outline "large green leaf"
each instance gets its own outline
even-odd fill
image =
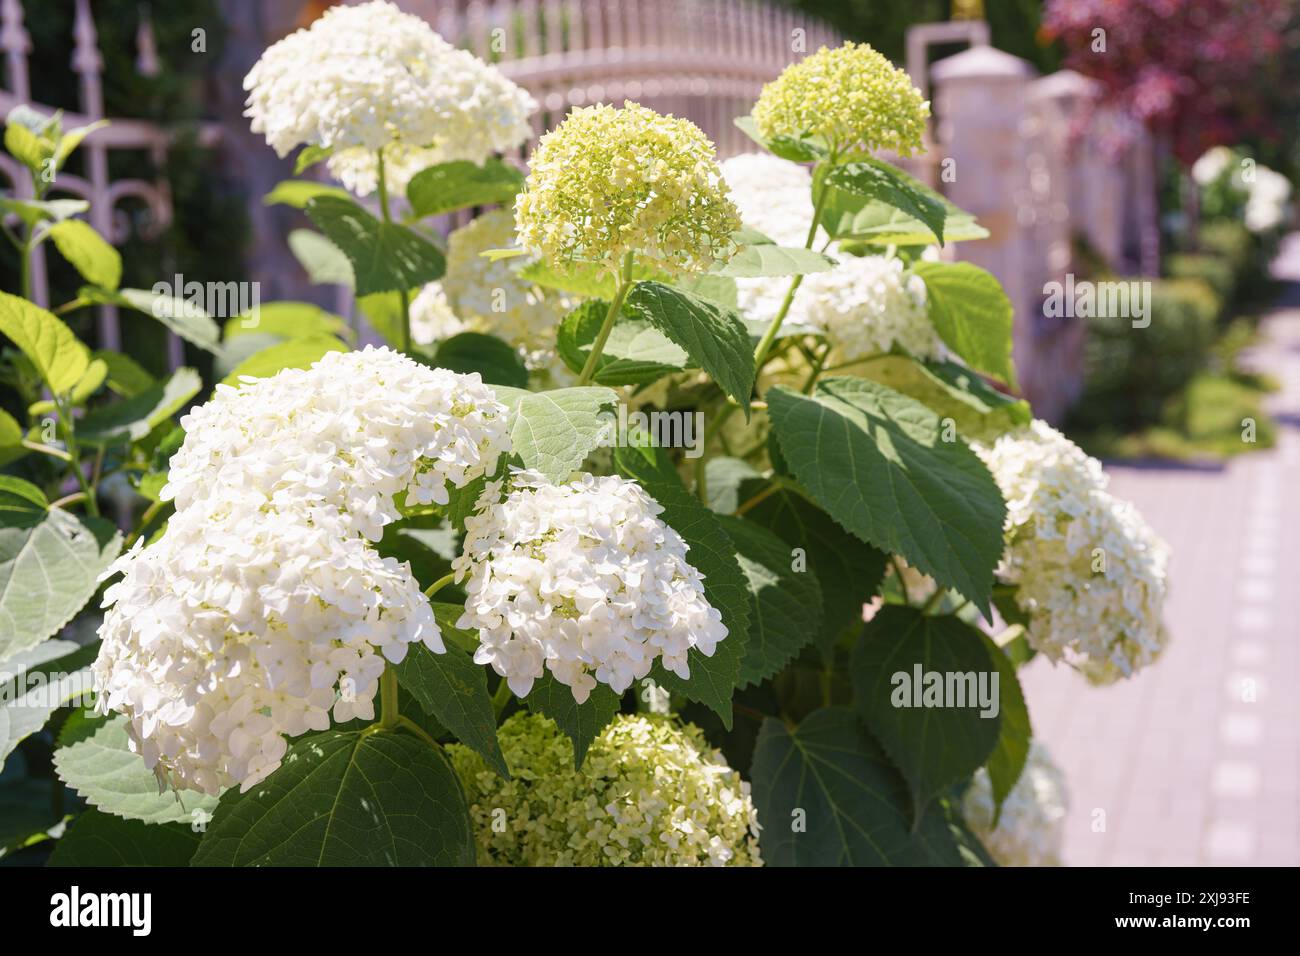
[[[524,702],[528,709],[551,719],[573,741],[575,769],[579,769],[591,744],[619,710],[620,698],[606,684],[598,683],[584,703],[577,703],[570,688],[556,680],[548,671],[543,677],[535,681]]]
[[[840,525],[882,550],[903,555],[909,563],[972,600],[988,616],[994,569],[1001,558],[1005,504],[987,468],[960,439],[945,433],[942,420],[926,406],[875,382],[845,377],[824,378],[813,396],[805,396],[779,386],[767,390],[770,415],[783,457],[812,496]]]
[[[877,593],[884,575],[887,555],[844,530],[825,512],[798,493],[788,488],[780,488],[746,513],[751,521],[766,525],[792,548],[801,548],[810,568],[820,585],[822,597],[822,623],[815,640],[824,653],[828,653],[846,627],[862,621],[863,606]]]
[[[773,277],[802,275],[828,271],[835,267],[837,260],[814,250],[796,247],[785,247],[767,243],[744,245],[723,265],[715,267],[714,274],[727,277]]]
[[[42,728],[54,712],[74,698],[87,693],[92,688],[89,666],[95,655],[95,649],[64,640],[46,640],[30,649],[0,661],[0,690],[12,692],[0,694],[0,769],[4,766],[6,759],[23,739]]]
[[[354,286],[354,280],[352,264],[342,250],[326,237],[309,229],[297,229],[290,232],[286,241],[291,251],[313,284],[339,285]]]
[[[463,332],[446,339],[438,345],[434,360],[437,365],[460,373],[478,373],[487,384],[526,388],[528,381],[528,371],[517,350],[502,340],[493,336],[474,332]]]
[[[117,250],[102,237],[85,221],[76,219],[68,219],[51,224],[48,228],[48,233],[61,254],[73,265],[84,279],[94,285],[111,291],[116,290],[121,280],[122,266],[121,257]]]
[[[84,200],[63,199],[49,200],[36,200],[9,198],[0,198],[0,210],[16,214],[26,226],[33,226],[43,220],[60,221],[85,212],[89,209],[89,203]]]
[[[189,824],[208,820],[217,805],[217,798],[191,791],[159,792],[159,784],[153,773],[147,769],[141,756],[129,749],[125,717],[113,717],[87,738],[57,750],[54,755],[54,765],[58,776],[92,806],[116,816],[151,823],[179,822]]]
[[[752,140],[777,156],[798,163],[814,162],[826,156],[827,152],[825,144],[817,137],[798,138],[790,136],[781,135],[769,138],[760,133],[752,116],[746,116],[734,118],[734,124]]]
[[[923,223],[943,246],[944,224],[947,209],[941,197],[923,188],[905,173],[885,162],[869,158],[835,167],[825,178],[825,185],[865,200],[880,201]]]
[[[513,452],[521,458],[525,467],[536,469],[554,483],[566,481],[596,447],[610,440],[611,421],[606,411],[617,403],[617,395],[609,388],[588,386],[567,388],[535,393],[497,389],[498,396],[510,406],[510,430]]]
[[[0,335],[8,338],[31,361],[37,372],[53,393],[60,395],[69,392],[81,381],[90,363],[90,352],[76,337],[66,324],[49,312],[20,297],[0,292]]]
[[[599,385],[617,386],[646,384],[686,368],[690,361],[686,352],[646,319],[630,316],[624,312],[616,321],[598,360],[592,380]],[[561,323],[557,337],[557,352],[573,372],[582,372],[607,313],[608,303],[601,299],[589,299],[569,312]]]
[[[718,517],[732,542],[750,591],[750,620],[744,657],[741,662],[738,684],[740,689],[757,684],[775,675],[817,635],[821,626],[823,598],[818,581],[810,570],[795,571],[791,548],[780,538],[759,524],[728,515]]]
[[[405,226],[379,220],[350,200],[329,196],[320,196],[310,200],[304,208],[309,219],[346,255],[352,266],[357,295],[366,295],[375,292],[409,290],[441,278],[445,271],[445,260],[442,253],[426,239]]]
[[[414,217],[438,215],[473,206],[511,202],[523,185],[523,176],[518,170],[496,158],[490,158],[481,167],[469,161],[455,161],[439,164],[420,171],[409,182],[406,192]]]
[[[223,331],[227,345],[233,338],[250,335],[269,335],[281,339],[293,339],[319,335],[351,336],[351,332],[345,320],[313,303],[294,301],[278,301],[260,304],[255,312],[230,319],[225,323]]]
[[[1029,403],[998,391],[986,383],[978,374],[955,362],[937,360],[922,362],[906,354],[882,355],[862,366],[862,375],[922,402],[943,418],[951,418],[959,433],[970,440],[989,441],[1016,427],[1027,424],[1033,419]]]
[[[0,660],[27,649],[56,633],[76,615],[95,592],[97,578],[115,558],[121,546],[121,535],[109,521],[96,518],[83,519],[60,509],[48,507],[41,491],[23,480],[0,475]]]
[[[54,867],[187,867],[199,845],[200,833],[194,827],[176,823],[150,825],[138,820],[130,820],[91,809],[77,816],[56,844],[47,865]]]
[[[766,866],[978,865],[981,861],[958,824],[949,819],[946,806],[931,805],[914,830],[905,784],[849,708],[837,707],[814,711],[794,731],[775,718],[764,719],[755,750],[751,775],[754,801],[762,829],[760,843]]]
[[[654,281],[637,283],[627,297],[627,310],[651,323],[685,351],[696,365],[708,373],[726,394],[740,404],[748,419],[750,395],[755,377],[753,352],[747,329],[737,313],[700,296]]]
[[[999,675],[1000,703],[1000,724],[998,741],[986,765],[990,780],[995,805],[994,826],[996,826],[1003,803],[1020,777],[1027,759],[1032,733],[1031,722],[1014,661],[987,635],[979,633],[986,651],[996,667]]]
[[[94,287],[83,287],[79,292],[79,300],[91,304],[110,304],[131,309],[150,316],[186,341],[209,352],[218,352],[220,331],[216,323],[197,302],[150,290],[128,288],[112,292]]]
[[[223,384],[239,386],[244,375],[259,378],[269,377],[284,369],[306,369],[330,352],[348,352],[347,344],[331,335],[314,335],[288,340],[258,351],[237,365],[223,380]]]
[[[395,669],[399,682],[416,700],[424,711],[434,717],[463,743],[483,756],[489,766],[505,777],[510,776],[496,736],[496,716],[488,690],[486,669],[475,664],[463,647],[478,643],[475,634],[454,627],[464,608],[455,605],[435,604],[434,608],[447,648],[445,653],[435,654],[422,644],[411,645],[404,660]]]
[[[202,379],[194,369],[180,367],[166,382],[152,387],[130,398],[101,407],[88,414],[78,423],[76,432],[78,440],[92,445],[106,445],[136,441],[145,437],[159,425],[181,410],[202,389]]]
[[[265,205],[285,204],[301,210],[313,199],[324,196],[328,196],[351,202],[351,195],[343,188],[312,180],[285,180],[277,184],[262,200]]]
[[[466,802],[458,778],[441,750],[405,733],[329,731],[296,741],[275,773],[243,794],[234,789],[225,792],[192,862],[197,866],[468,866],[474,863],[474,846]]]
[[[929,316],[943,341],[973,368],[1015,386],[1015,373],[1012,356],[1013,306],[994,275],[969,263],[917,262],[912,269],[926,284]]]
[[[652,672],[655,681],[669,690],[710,707],[730,730],[732,715],[732,700],[746,652],[750,619],[750,587],[737,559],[735,549],[718,516],[686,490],[663,449],[628,443],[617,448],[614,458],[621,474],[636,480],[664,508],[660,518],[679,534],[688,547],[687,561],[703,575],[705,596],[719,612],[728,633],[709,658],[693,648],[688,656],[689,681],[657,665]]]
[[[996,667],[982,644],[980,632],[954,616],[928,616],[913,608],[890,604],[879,611],[868,625],[852,651],[851,672],[855,704],[866,725],[907,780],[918,816],[931,799],[965,778],[985,763],[998,741],[1001,720],[1000,691],[985,710],[980,700],[981,691],[991,691]]]
[[[938,235],[922,220],[880,199],[874,199],[831,185],[820,220],[821,224],[832,238],[839,240],[854,240],[877,246],[907,246],[978,239],[988,238],[989,232],[977,224],[973,215],[962,210],[933,190],[898,170],[894,170],[895,175],[913,191],[944,206],[942,237]]]

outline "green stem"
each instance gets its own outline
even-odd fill
[[[394,667],[390,664],[383,672],[380,679],[381,709],[379,724],[381,729],[391,731],[397,727],[401,717],[399,707],[398,680]]]
[[[633,283],[632,275],[633,255],[629,252],[625,254],[615,295],[611,301],[604,320],[577,381],[577,386],[586,386],[594,376],[598,362],[622,307],[623,302]]]
[[[35,452],[46,454],[59,459],[65,462],[72,462],[72,457],[65,451],[48,445],[24,439],[20,443],[22,447]]]
[[[154,501],[147,508],[143,514],[135,530],[126,538],[123,549],[128,550],[134,543],[146,530],[154,518],[165,506],[167,502],[159,501]]]
[[[392,224],[386,178],[385,164],[382,148],[377,151],[377,188],[382,218],[385,224]],[[399,339],[401,351],[408,354],[411,350],[411,322],[410,313],[409,290],[401,288],[399,295],[401,305],[402,319]]]
[[[75,423],[70,411],[60,398],[55,397],[55,402],[58,413],[64,427],[64,437],[72,470],[82,490],[86,495],[86,510],[91,516],[98,517],[99,511],[94,490],[84,471],[75,434]]]
[[[502,678],[492,698],[492,702],[496,716],[499,718],[509,701],[511,694],[508,684],[504,678]]]
[[[811,394],[814,384],[824,369],[825,362],[831,350],[831,346],[829,341],[814,361],[812,369],[806,380],[802,389],[803,394]]]
[[[453,571],[439,578],[424,591],[425,596],[431,598],[441,589],[454,581],[455,577],[455,572]]]
[[[947,592],[946,587],[939,586],[921,608],[921,613],[926,614],[941,602]]]
[[[755,349],[755,369],[761,369],[767,357],[769,351],[791,306],[795,295],[803,279],[803,275],[795,275],[792,280],[780,308]],[[816,236],[820,217],[830,190],[822,186],[815,203],[813,217],[805,243],[805,248],[811,249]]]
[[[890,555],[890,562],[893,569],[905,602],[910,605],[910,598],[901,567],[895,555]]]

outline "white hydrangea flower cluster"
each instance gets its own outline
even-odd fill
[[[329,170],[361,196],[375,190],[378,151],[383,148],[389,189],[401,191],[415,172],[436,163],[459,160],[481,163],[495,153],[517,147],[530,136],[529,115],[537,108],[534,100],[496,68],[447,43],[420,18],[400,11],[394,4],[377,0],[362,5],[330,7],[318,20],[269,47],[243,80],[252,131],[263,133],[280,157],[302,144],[332,149]]]
[[[359,537],[347,534],[339,519],[318,511],[309,522],[300,514],[264,513],[232,501],[223,520],[200,508],[175,515],[156,544],[131,550],[108,570],[126,576],[106,589],[104,604],[111,607],[99,632],[103,643],[93,668],[99,713],[124,713],[133,746],[163,785],[214,793],[238,783],[245,791],[278,768],[290,737],[354,718],[374,718],[373,701],[386,660],[401,661],[410,642],[422,641],[435,653],[445,651],[431,608],[405,564],[380,556]]]
[[[1021,776],[1004,801],[997,825],[993,826],[995,807],[989,774],[982,768],[977,771],[963,799],[963,816],[998,865],[1028,867],[1061,866],[1065,819],[1069,801],[1063,773],[1053,762],[1046,748],[1036,741],[1032,741]]]
[[[785,321],[810,326],[825,334],[834,348],[829,364],[850,362],[892,349],[896,344],[923,359],[941,355],[942,344],[928,316],[925,282],[910,272],[899,258],[871,255],[861,256],[838,252],[839,265],[829,271],[805,275]],[[803,167],[768,154],[743,154],[724,161],[720,166],[744,223],[782,244],[803,247],[812,221],[811,174]],[[791,283],[787,277],[738,278],[738,304],[746,314],[768,320],[778,312]]]
[[[149,548],[136,547],[109,570],[126,576],[106,590],[101,652],[94,666],[99,709],[125,713],[132,742],[162,783],[213,793],[236,783],[245,790],[275,770],[286,749],[285,738],[357,717],[369,718],[384,660],[399,663],[414,640],[441,654],[445,649],[429,604],[406,565],[379,555],[370,545],[397,516],[399,495],[413,502],[448,501],[447,485],[462,487],[491,470],[509,446],[504,407],[477,376],[427,368],[394,351],[375,349],[329,354],[308,370],[290,369],[240,387],[219,386],[212,401],[181,418],[187,439],[171,461],[170,481],[161,494],[178,506],[162,537]]]
[[[416,504],[447,504],[450,486],[458,488],[495,469],[500,454],[510,449],[505,407],[477,374],[464,375],[423,365],[391,349],[369,347],[362,351],[329,353],[307,370],[289,369],[238,388],[219,384],[213,400],[182,418],[187,440],[171,461],[169,479],[160,496],[184,510],[201,497],[239,498],[282,511],[299,504],[330,507],[344,516],[351,529],[374,541],[382,537],[384,526],[397,518],[396,495]]]
[[[1255,233],[1269,233],[1284,225],[1289,215],[1289,203],[1292,192],[1291,182],[1283,175],[1262,165],[1257,165],[1253,181],[1249,185],[1249,194],[1243,214],[1243,220],[1248,230]]]
[[[572,743],[549,718],[521,712],[508,719],[499,730],[500,746],[513,774],[509,782],[485,765],[482,757],[462,745],[449,745],[450,758],[466,790],[481,865],[519,866],[762,866],[758,842],[759,825],[749,786],[696,727],[663,716],[618,715],[592,743],[580,770],[574,770]]]
[[[507,482],[488,483],[476,514],[467,519],[463,553],[452,563],[459,582],[468,578],[466,610],[457,627],[478,629],[481,641],[474,660],[492,666],[517,696],[524,697],[546,669],[572,690],[575,700],[582,704],[599,681],[619,693],[648,674],[656,659],[683,679],[690,677],[687,656],[692,646],[708,657],[728,632],[718,611],[705,599],[701,574],[686,561],[687,546],[677,533],[657,517],[663,509],[634,482],[620,477],[584,475],[567,484],[552,484],[536,472],[515,470]]]
[[[409,306],[411,340],[415,345],[429,346],[469,330],[468,326],[456,315],[447,299],[446,293],[440,281],[426,283],[412,299]]]
[[[1162,618],[1167,582],[1168,549],[1130,504],[1117,500],[1106,491],[1107,479],[1099,464],[1048,424],[1037,420],[1030,425],[999,437],[993,444],[972,446],[992,473],[1007,503],[1006,548],[998,574],[1018,587],[1018,604],[1030,618],[1028,641],[1053,661],[1066,660],[1094,683],[1103,684],[1127,677],[1156,660],[1169,639]]]

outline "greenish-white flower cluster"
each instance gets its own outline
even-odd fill
[[[824,48],[785,69],[778,78],[764,87],[751,113],[761,134],[766,137],[819,138],[835,156],[861,150],[870,152],[886,149],[907,157],[921,147],[929,107],[904,70],[898,69],[869,45],[849,42],[832,50]]]
[[[1060,866],[1068,799],[1064,775],[1041,744],[1033,741],[1021,775],[1004,802],[995,828],[994,823],[995,806],[989,774],[982,768],[977,772],[963,799],[963,816],[995,861],[1004,866]]]
[[[530,173],[515,206],[520,244],[552,264],[593,263],[610,270],[619,269],[626,253],[633,253],[637,262],[675,274],[703,272],[733,250],[731,235],[741,225],[716,162],[714,147],[702,131],[688,120],[660,114],[628,101],[621,110],[604,104],[575,110],[555,129],[543,136],[529,161]]]
[[[447,749],[467,794],[481,865],[672,866],[760,866],[757,817],[748,786],[694,726],[656,715],[619,715],[595,738],[580,770],[574,771],[573,744],[549,718],[520,712],[501,726],[498,737],[513,779],[505,781],[468,748],[453,744]]]
[[[1168,549],[1132,506],[1106,492],[1107,479],[1100,464],[1047,424],[1037,420],[1030,425],[1000,437],[990,445],[973,446],[997,482],[1007,504],[1006,549],[998,576],[1017,585],[1017,602],[1030,619],[1029,644],[1053,661],[1065,660],[1098,685],[1129,676],[1156,660],[1169,639],[1163,620]]]

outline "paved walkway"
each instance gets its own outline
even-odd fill
[[[1070,670],[1037,660],[1023,674],[1035,733],[1065,770],[1071,797],[1064,856],[1069,865],[1300,865],[1300,693],[1300,616],[1294,612],[1300,588],[1300,305],[1300,235],[1292,235],[1275,265],[1275,273],[1293,282],[1292,295],[1264,321],[1265,342],[1251,355],[1252,365],[1275,376],[1284,386],[1269,405],[1280,426],[1276,449],[1242,455],[1221,468],[1163,467],[1110,467],[1112,492],[1133,502],[1171,547],[1171,593],[1166,614],[1173,638],[1163,660],[1133,679],[1109,688],[1092,688]]]

